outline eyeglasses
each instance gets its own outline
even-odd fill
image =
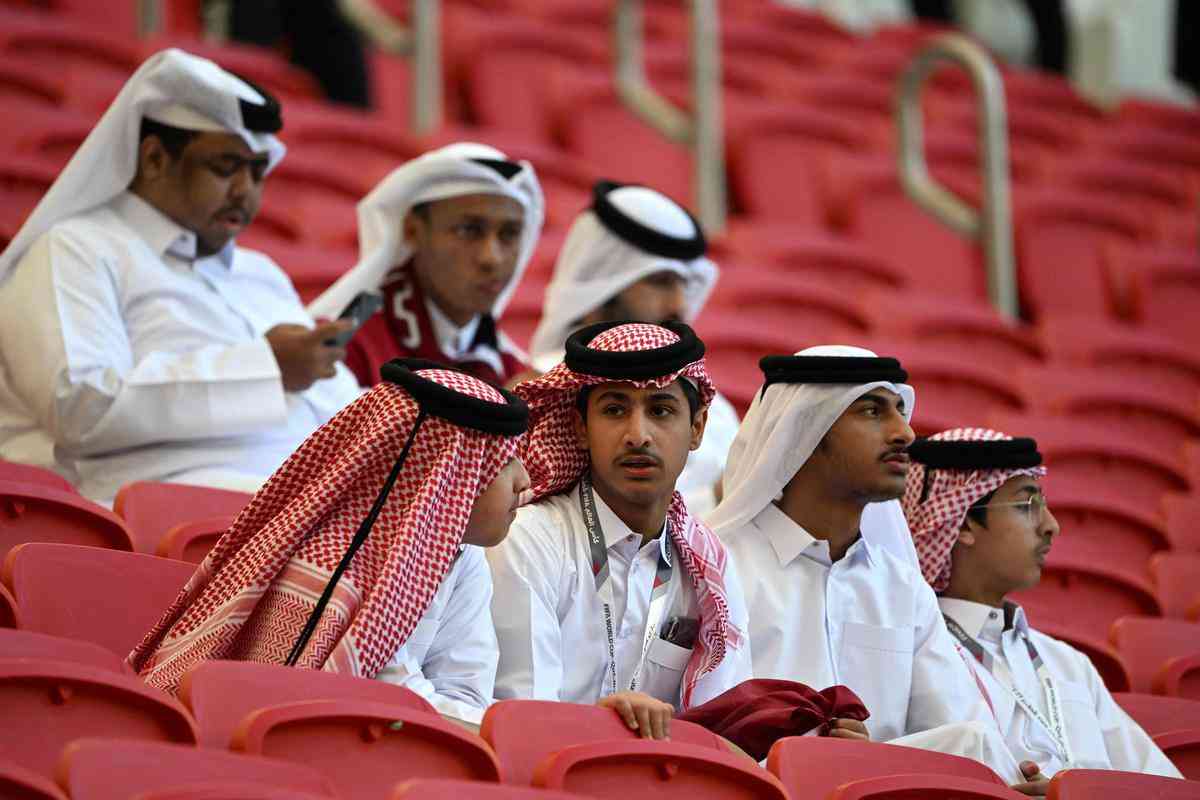
[[[1048,506],[1048,501],[1044,493],[1038,493],[1029,496],[1027,500],[999,503],[988,503],[987,505],[977,506],[977,508],[985,508],[989,509],[1003,507],[1012,507],[1020,509],[1022,512],[1035,518],[1040,518],[1044,513]]]

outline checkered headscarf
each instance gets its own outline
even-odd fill
[[[1041,466],[1010,469],[932,469],[914,458],[910,466],[902,506],[911,531],[923,575],[936,592],[944,591],[949,584],[952,562],[951,553],[969,509],[982,498],[996,490],[1013,477],[1021,475],[1044,476],[1047,470]],[[981,428],[959,428],[945,431],[929,437],[931,441],[1008,441],[1011,436],[993,430]]]
[[[241,512],[157,624],[128,658],[149,684],[173,693],[186,670],[207,659],[231,659],[283,664],[325,586],[375,502],[419,419],[420,423],[398,477],[366,539],[350,563],[296,665],[372,678],[383,668],[417,625],[457,554],[475,500],[515,455],[519,439],[457,426],[431,412],[423,416],[417,400],[402,386],[384,381],[349,405],[302,443]],[[413,374],[473,399],[500,404],[508,402],[495,388],[457,371],[419,368]]]
[[[529,404],[530,428],[519,453],[530,475],[534,501],[573,488],[590,464],[590,454],[578,446],[574,430],[577,397],[583,388],[613,382],[628,383],[639,388],[666,386],[682,376],[696,383],[703,406],[709,405],[715,392],[702,357],[673,372],[638,380],[627,380],[575,372],[563,362],[542,376],[518,385],[514,392]],[[702,623],[696,646],[683,678],[683,707],[688,708],[697,679],[719,666],[728,647],[741,647],[742,633],[731,623],[724,579],[727,552],[708,526],[691,516],[679,492],[675,492],[668,513],[670,536],[696,592]],[[586,344],[589,351],[620,353],[651,351],[681,342],[679,334],[655,324],[627,323],[606,329]]]

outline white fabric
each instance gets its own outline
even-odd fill
[[[286,276],[267,256],[230,245],[212,257],[196,259],[196,237],[128,191],[100,208],[58,223],[29,249],[0,292],[0,458],[53,468],[99,502],[112,498],[122,484],[135,480],[171,480],[253,490],[313,431],[358,394],[357,383],[342,364],[335,378],[318,382],[303,393],[284,393],[277,361],[263,335],[278,323],[313,325]]]
[[[1019,607],[1007,631],[1004,611],[983,604],[944,597],[939,599],[939,607],[995,658],[1004,661],[1024,696],[1036,700],[1043,714],[1048,714],[1046,699],[1022,637],[1027,631],[1060,692],[1067,732],[1076,768],[1124,770],[1179,778],[1183,776],[1141,728],[1115,702],[1089,658],[1069,645],[1030,628],[1023,611]],[[1065,767],[1051,734],[1021,708],[1010,692],[980,665],[976,671],[986,686],[999,727],[1004,733],[1009,748],[1018,760],[1034,760],[1048,778]]]
[[[861,698],[872,715],[866,722],[872,739],[886,741],[924,732],[932,733],[917,740],[923,748],[942,749],[939,745],[954,738],[932,730],[955,723],[976,723],[986,728],[996,728],[990,711],[944,623],[934,595],[917,568],[902,557],[862,536],[837,563],[832,563],[827,542],[816,539],[770,503],[741,529],[725,529],[721,537],[741,573],[755,577],[743,585],[748,614],[754,677],[795,680],[816,688],[845,684]],[[987,764],[1010,783],[1019,780],[1017,765],[1002,747],[990,749]],[[946,747],[947,752],[961,752],[962,742]]]
[[[417,626],[376,679],[403,686],[421,695],[443,714],[477,724],[492,699],[498,655],[496,638],[489,609],[492,597],[492,583],[483,548],[466,544],[444,579]]]
[[[591,704],[600,699],[609,658],[601,602],[595,587],[588,541],[577,488],[520,509],[505,541],[487,552],[495,589],[491,610],[501,651],[495,690],[496,698],[544,699]],[[614,600],[615,640],[619,675],[631,676],[642,653],[651,592],[661,547],[666,543],[662,536],[646,544],[615,515],[597,492],[595,498],[607,548]],[[638,689],[678,708],[681,702],[681,679],[691,651],[656,637],[649,650]],[[692,704],[698,705],[750,678],[750,654],[746,646],[729,650],[719,667],[700,678]],[[675,556],[664,621],[676,616],[697,618],[695,591]],[[748,623],[737,573],[729,563],[724,577],[730,606],[730,623],[744,631]]]
[[[715,491],[725,469],[726,456],[737,434],[739,423],[736,411],[726,398],[718,392],[709,407],[708,416],[703,438],[699,447],[689,453],[688,458],[676,484],[676,488],[683,496],[688,508],[695,517],[705,516],[715,507],[717,500]]]
[[[729,451],[723,480],[724,498],[706,520],[722,539],[743,528],[765,508],[781,497],[784,488],[806,462],[830,428],[855,400],[873,389],[884,388],[900,395],[905,403],[905,418],[911,420],[916,395],[910,385],[884,382],[857,385],[833,384],[773,384],[765,394],[761,391],[756,394]],[[873,544],[887,549],[915,568],[920,569],[915,549],[899,500],[867,504],[861,520],[861,534]],[[795,355],[803,356],[874,357],[874,352],[856,347],[834,345],[809,348]]]
[[[356,265],[308,306],[313,318],[335,318],[360,292],[380,289],[389,271],[411,259],[412,250],[403,237],[403,222],[413,205],[475,194],[498,195],[511,198],[520,203],[525,213],[517,265],[513,276],[492,307],[492,317],[499,318],[519,283],[537,244],[544,221],[544,197],[532,165],[526,161],[518,162],[523,169],[511,182],[490,167],[476,163],[472,159],[509,160],[503,152],[482,144],[456,143],[425,154],[395,169],[357,205],[359,248],[359,259]]]
[[[667,271],[676,273],[686,281],[686,309],[684,322],[690,322],[699,314],[718,278],[718,267],[706,257],[685,261],[658,256],[641,250],[609,231],[590,210],[580,214],[572,224],[555,265],[553,277],[546,290],[543,314],[531,341],[530,354],[537,369],[547,371],[562,360],[565,341],[581,319],[636,282],[652,274]],[[667,219],[637,218],[643,224],[662,230],[672,230],[675,226],[672,214],[664,207],[661,215]],[[669,207],[678,213],[678,207],[672,202]],[[623,188],[609,194],[609,200]]]
[[[282,159],[286,149],[274,135],[254,133],[244,128],[238,99],[261,105],[263,97],[241,80],[209,61],[174,48],[151,55],[134,73],[0,257],[0,284],[4,281],[29,248],[55,224],[105,204],[126,190],[136,173],[140,123],[145,116],[173,125],[185,120],[191,129],[225,131],[239,135],[253,151],[269,155],[268,171]]]

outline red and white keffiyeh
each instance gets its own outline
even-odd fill
[[[513,391],[529,405],[529,431],[522,443],[519,454],[529,473],[534,501],[571,489],[590,466],[590,454],[578,446],[574,431],[577,396],[584,387],[616,382],[628,383],[639,388],[666,386],[683,376],[696,384],[703,405],[707,406],[716,392],[702,358],[674,371],[646,380],[624,380],[574,372],[563,362],[542,376],[519,384]],[[716,668],[724,658],[727,647],[741,647],[743,634],[731,623],[724,578],[727,553],[709,526],[691,516],[680,493],[675,492],[667,513],[671,539],[696,592],[701,618],[697,643],[683,677],[682,706],[688,709],[698,679]],[[603,331],[588,343],[588,350],[621,353],[656,350],[679,342],[681,336],[659,325],[629,322]]]
[[[182,675],[195,664],[214,658],[284,663],[332,574],[379,495],[419,416],[419,404],[403,387],[385,381],[357,399],[309,437],[257,493],[193,575],[171,607],[127,659],[150,685],[175,693]],[[375,677],[415,628],[457,555],[474,502],[516,453],[519,438],[483,433],[425,415],[398,478],[366,540],[347,568],[296,666]],[[451,370],[421,369],[415,374],[467,396],[494,403],[507,402],[497,390],[474,378]]]
[[[913,460],[908,473],[902,505],[914,542],[923,575],[936,592],[944,591],[949,584],[952,564],[951,554],[968,511],[978,501],[1014,477],[1022,475],[1044,476],[1047,470],[1041,466],[1010,469],[934,469],[926,482],[929,467]],[[945,431],[929,437],[931,441],[1009,441],[1014,437],[985,428],[959,428]]]

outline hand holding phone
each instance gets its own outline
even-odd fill
[[[332,347],[344,347],[349,343],[359,329],[376,313],[383,308],[383,296],[377,292],[364,291],[359,293],[343,311],[339,316],[338,320],[349,320],[353,322],[353,327],[336,335],[330,339],[326,340],[325,344]]]

